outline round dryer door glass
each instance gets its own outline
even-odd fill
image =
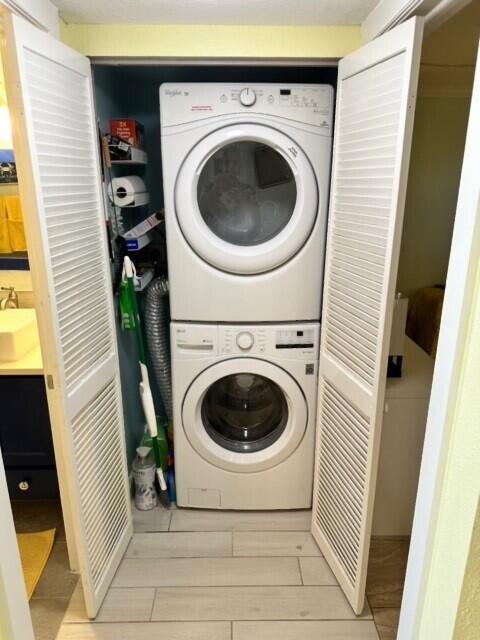
[[[203,424],[210,437],[223,448],[232,451],[246,453],[256,452],[268,448],[282,435],[288,420],[288,406],[283,392],[275,382],[263,376],[252,373],[236,373],[222,378],[211,385],[204,396],[201,412]]]
[[[223,146],[210,156],[203,167],[199,176],[197,190],[198,206],[203,219],[211,231],[224,241],[234,245],[249,246],[261,244],[269,241],[284,229],[290,220],[295,208],[297,193],[295,177],[286,159],[277,151],[268,145],[255,141],[237,141]]]
[[[317,180],[311,163],[303,150],[295,140],[274,128],[266,125],[244,123],[236,125],[223,126],[202,137],[190,150],[180,167],[175,184],[174,196],[176,217],[185,239],[193,251],[203,260],[212,266],[227,273],[249,275],[264,273],[279,267],[299,253],[309,238],[317,219],[319,200]]]

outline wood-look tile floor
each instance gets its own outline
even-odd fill
[[[95,622],[86,619],[81,588],[77,585],[56,640],[148,640],[164,638],[171,640],[375,640],[394,637],[395,612],[399,605],[398,591],[401,587],[397,580],[398,569],[385,570],[385,565],[398,564],[399,554],[390,546],[374,541],[372,547],[382,556],[373,563],[374,569],[369,581],[373,612],[379,611],[379,621],[374,620],[369,605],[360,617],[355,616],[310,534],[310,511],[278,512],[225,512],[176,509],[169,511],[159,508],[152,512],[134,512],[135,533]],[[382,580],[387,583],[382,591]]]
[[[397,633],[398,623],[409,548],[409,537],[374,537],[371,542],[367,580],[367,598],[371,608],[379,636],[381,640],[395,640]]]

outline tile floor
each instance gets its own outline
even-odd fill
[[[134,512],[135,534],[95,622],[89,622],[85,615],[80,584],[76,587],[56,640],[138,640],[160,638],[171,640],[381,640],[395,638],[408,542],[404,539],[373,539],[367,591],[370,604],[359,619],[355,617],[309,533],[310,515],[308,511],[262,513],[212,512],[180,509],[169,511],[159,508],[152,512]]]
[[[30,607],[36,640],[54,640],[60,627],[68,605],[78,581],[78,576],[70,572],[69,568],[62,514],[59,500],[29,501],[12,501],[12,509],[17,533],[26,533],[56,528],[56,533],[52,552],[42,575],[30,601]]]
[[[381,538],[372,538],[370,549],[369,564],[367,578],[367,596],[381,640],[395,640],[396,635],[409,548],[409,537],[383,537]]]

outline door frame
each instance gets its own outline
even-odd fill
[[[423,16],[425,20],[425,34],[435,29],[468,4],[472,0],[381,0],[370,12],[361,24],[362,42],[365,43],[377,37],[413,16]]]
[[[468,331],[475,291],[475,281],[480,260],[480,194],[477,169],[480,165],[480,148],[477,143],[480,136],[480,52],[477,61],[456,212],[443,307],[428,413],[410,548],[399,623],[398,640],[408,640],[418,636],[433,555],[433,547],[439,521],[439,510],[448,470],[448,458],[451,448],[454,423],[452,418],[458,396]]]
[[[417,506],[421,499],[429,509],[422,514],[419,507],[416,511],[405,585],[411,590],[410,597],[402,602],[399,636],[399,640],[406,640],[412,637],[409,632],[419,621],[430,561],[421,552],[434,535],[438,520],[433,507],[438,506],[439,492],[446,468],[446,456],[450,442],[451,425],[445,420],[458,387],[458,379],[472,300],[471,273],[472,266],[480,255],[478,243],[473,246],[471,242],[473,225],[471,220],[467,230],[463,225],[468,222],[465,210],[458,210],[455,228],[459,228],[452,241],[450,266],[455,255],[455,266],[450,277],[451,296],[445,298],[444,313],[441,324],[437,357],[447,358],[448,370],[439,366],[435,367],[425,443],[435,443],[435,449],[428,452],[428,458],[422,466],[417,495]],[[18,558],[18,546],[11,532],[0,536],[0,605],[10,620],[15,620],[17,633],[11,640],[33,640],[33,633],[29,631],[30,616],[26,594],[19,589],[18,569],[11,571],[12,559]],[[280,58],[246,58],[230,60],[223,58],[175,58],[167,57],[127,58],[119,56],[105,57],[94,57],[90,58],[92,64],[131,65],[198,66],[285,66],[294,62],[296,66],[337,66],[338,58],[310,58],[304,59]],[[0,504],[7,520],[14,526],[9,502],[2,494],[3,461],[0,454]],[[463,7],[466,0],[444,0],[449,12],[445,19]],[[10,593],[2,591],[2,575],[8,575]],[[440,24],[442,13],[439,0],[433,16]],[[11,10],[0,0],[0,14]],[[441,400],[443,410],[433,406],[436,397]],[[478,235],[480,220],[478,214],[474,224]],[[454,324],[447,322],[447,316],[455,320]],[[462,302],[461,306],[455,307],[457,299]],[[20,629],[19,620],[26,624]]]
[[[50,33],[55,37],[59,38],[59,21],[58,8],[49,0],[0,0],[0,11],[9,11],[25,19],[34,26]]]

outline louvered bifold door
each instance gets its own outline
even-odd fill
[[[83,589],[89,616],[95,616],[130,538],[132,530],[115,325],[99,171],[97,136],[92,96],[91,69],[87,59],[19,18],[9,15],[5,21],[6,46],[3,52],[8,100],[13,122],[14,140],[29,253],[32,270],[56,456],[62,470],[62,501],[71,514]]]
[[[335,133],[321,335],[316,455],[312,521],[312,532],[356,613],[363,610],[365,585],[382,418],[389,343],[415,101],[422,30],[422,23],[414,19],[373,41],[342,60],[339,65]]]

